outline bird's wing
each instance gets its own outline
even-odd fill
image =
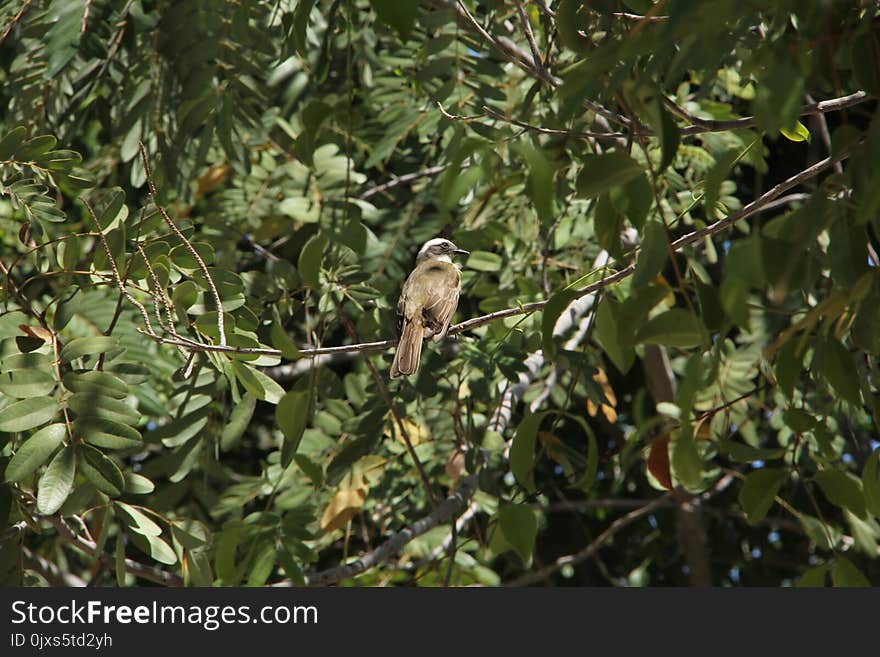
[[[453,315],[458,305],[460,289],[457,279],[454,284],[442,286],[432,289],[426,300],[423,311],[426,326],[433,329],[433,338],[435,342],[444,338],[448,330]],[[458,274],[454,272],[456,279]]]

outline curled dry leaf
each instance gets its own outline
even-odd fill
[[[320,526],[323,531],[328,532],[344,527],[353,516],[363,507],[367,494],[367,489],[362,488],[348,489],[338,491],[330,500],[321,517]]]
[[[670,433],[665,433],[653,441],[651,445],[647,461],[647,466],[648,470],[661,486],[670,491],[673,487],[670,466],[669,451]]]

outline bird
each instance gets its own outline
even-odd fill
[[[435,342],[442,340],[447,334],[452,316],[457,308],[461,287],[460,267],[452,261],[455,255],[469,255],[468,251],[459,248],[448,239],[434,238],[426,242],[417,254],[415,267],[406,279],[397,305],[399,340],[390,371],[391,378],[412,375],[417,371],[424,339],[430,338]]]

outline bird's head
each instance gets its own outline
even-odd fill
[[[452,259],[454,255],[468,255],[468,251],[458,248],[455,244],[448,240],[443,238],[435,238],[428,241],[423,245],[418,254],[416,260],[418,262],[425,260],[438,260],[452,263]]]

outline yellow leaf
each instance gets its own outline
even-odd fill
[[[809,143],[811,140],[811,135],[809,131],[800,121],[796,121],[794,126],[790,129],[781,129],[780,132],[788,139],[794,142],[800,142],[805,141]]]
[[[424,426],[416,423],[404,417],[399,421],[414,447],[428,439],[429,435],[428,429]],[[400,428],[392,418],[391,423],[386,428],[384,435],[389,437],[393,434],[400,442],[405,444]]]
[[[339,490],[330,500],[321,517],[320,526],[323,531],[328,532],[344,527],[353,516],[363,507],[368,492],[365,488]]]

